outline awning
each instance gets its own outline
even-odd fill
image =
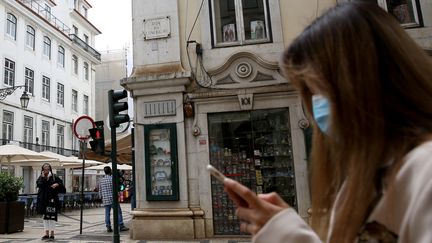
[[[131,134],[129,134],[117,140],[117,163],[126,164],[131,164],[132,158],[132,147]],[[111,161],[111,143],[107,143],[107,141],[105,141],[105,155],[101,155],[97,154],[89,148],[87,148],[86,157],[86,159],[89,159],[99,161],[107,162]],[[79,158],[82,159],[82,157],[81,152]]]

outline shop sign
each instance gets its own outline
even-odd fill
[[[240,95],[239,93],[238,98],[241,110],[251,110],[253,106],[253,94],[248,94]]]
[[[149,19],[145,19],[143,20],[144,24],[144,39],[147,40],[154,39],[165,38],[169,37],[171,32],[170,29],[170,17],[168,16],[164,16],[162,17],[153,18]]]

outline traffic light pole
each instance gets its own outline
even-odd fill
[[[122,111],[127,111],[128,107],[127,102],[120,102],[120,100],[127,97],[127,90],[108,90],[109,115],[110,119],[111,137],[111,157],[113,174],[112,178],[113,192],[113,206],[114,230],[113,243],[120,243],[119,235],[118,218],[118,211],[119,207],[118,198],[118,184],[117,161],[116,129],[121,123],[129,122],[130,118],[127,114],[118,114]]]
[[[113,242],[115,243],[119,243],[120,241],[119,233],[118,216],[118,209],[119,205],[118,200],[118,189],[117,180],[118,182],[117,164],[116,157],[117,159],[116,132],[116,127],[110,126],[111,128],[111,155],[112,169],[113,175],[112,175],[113,197],[113,209],[114,229]]]

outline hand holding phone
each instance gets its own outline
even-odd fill
[[[218,180],[223,183],[227,178],[218,170],[211,165],[207,165],[207,169],[210,173],[213,176]]]

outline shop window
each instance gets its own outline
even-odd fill
[[[396,18],[400,24],[404,27],[414,27],[421,26],[421,21],[419,5],[418,0],[378,0],[378,4]]]
[[[270,41],[270,25],[268,19],[268,0],[212,0],[211,2],[213,30],[213,39],[215,46],[226,46],[250,44],[268,42]]]
[[[289,124],[289,109],[283,109],[259,110],[248,112],[216,113],[208,115],[210,163],[228,177],[238,181],[257,193],[278,192],[283,199],[293,207],[297,208],[292,142]],[[239,221],[235,213],[235,206],[224,191],[223,186],[220,182],[212,178],[211,185],[212,190],[213,226],[215,235],[236,235],[241,234],[239,227]]]

